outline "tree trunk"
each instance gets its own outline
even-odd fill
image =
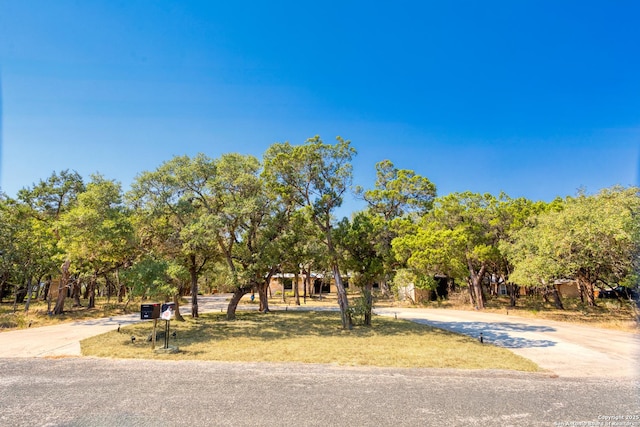
[[[383,297],[387,298],[391,296],[391,290],[387,279],[388,279],[386,274],[385,274],[379,284],[379,288]]]
[[[373,295],[372,291],[373,285],[368,283],[364,289],[364,295],[366,305],[365,309],[364,318],[364,326],[371,326],[372,317]]]
[[[471,303],[475,308],[476,304],[476,297],[474,291],[474,287],[473,289],[472,283],[470,279],[467,279],[467,287],[469,292]]]
[[[597,307],[595,296],[595,289],[594,285],[591,280],[587,277],[583,276],[578,276],[578,282],[582,284],[582,288],[583,288],[586,295],[587,303],[590,307]]]
[[[17,306],[18,302],[19,294],[21,288],[18,288],[17,285],[14,288],[14,293],[13,310],[14,314],[17,310]]]
[[[352,329],[353,326],[351,316],[349,310],[349,305],[345,287],[344,287],[337,262],[334,260],[332,267],[338,295],[338,303],[340,308],[341,314],[342,325],[343,329]]]
[[[190,258],[190,269],[189,267],[191,282],[191,314],[193,318],[199,317],[198,308],[198,276],[196,264],[196,259],[195,255],[191,255]]]
[[[268,288],[269,287],[268,282],[264,282],[266,283],[256,285],[258,290],[259,300],[259,311],[264,313],[268,313],[270,311],[269,307]]]
[[[119,273],[119,269],[115,269],[115,281],[116,281],[115,285],[117,290],[118,302],[119,303],[121,303],[126,293],[126,286],[125,286],[120,282]]]
[[[36,300],[40,298],[41,288],[40,284],[42,280],[42,276],[40,276],[36,281],[37,286],[35,292],[35,297],[34,297]]]
[[[114,287],[114,286],[111,280],[110,279],[108,274],[105,274],[104,276],[106,284],[106,292],[107,302],[110,302],[110,299],[112,295],[112,291]]]
[[[482,282],[486,270],[486,266],[484,263],[481,267],[480,270],[476,273],[470,260],[468,260],[468,266],[470,274],[472,284],[476,298],[476,308],[481,310],[485,308],[485,300],[482,288]]]
[[[303,269],[303,276],[304,274],[303,281],[303,298],[304,304],[306,304],[306,300],[308,295],[310,279],[310,271]]]
[[[240,300],[246,294],[251,290],[248,288],[236,288],[230,301],[227,310],[227,320],[236,320],[236,310]]]
[[[64,311],[64,302],[69,284],[70,275],[69,272],[70,261],[66,260],[61,267],[62,272],[60,282],[58,288],[58,294],[56,304],[53,311],[53,314],[58,315],[62,314]]]
[[[516,307],[517,300],[517,296],[518,286],[513,283],[508,282],[507,285],[507,290],[510,300],[510,302],[509,307],[513,308]]]
[[[546,286],[542,294],[543,300],[545,303],[549,303],[549,301],[548,294],[550,293],[549,286]]]
[[[79,278],[75,278],[77,279],[71,281],[72,287],[72,297],[74,301],[73,307],[82,307],[80,300],[81,290],[81,284]]]
[[[447,290],[449,295],[453,294],[455,291],[456,287],[455,282],[452,278],[448,277],[447,280]]]
[[[561,300],[560,294],[558,291],[557,286],[553,285],[552,286],[552,293],[554,301],[554,306],[558,309],[564,310],[564,308],[563,304]]]
[[[27,281],[27,291],[25,307],[24,312],[28,312],[30,304],[32,291],[32,286],[33,280],[31,276],[30,275]]]
[[[47,305],[47,314],[49,315],[52,313],[51,308],[52,301],[52,297],[50,289],[49,290],[47,293],[46,299]],[[49,288],[51,285],[51,280],[49,283]]]
[[[87,300],[89,296],[89,294],[91,283],[91,278],[90,281],[85,288],[82,297],[82,299]]]
[[[300,302],[299,283],[299,275],[297,271],[295,274],[294,272],[294,282],[293,286],[294,288],[294,292],[295,304],[300,307]]]
[[[93,276],[91,278],[87,290],[88,288],[88,307],[86,308],[90,309],[95,308],[95,298],[97,278],[97,272],[94,272]]]
[[[482,284],[481,282],[482,278],[479,276],[475,276],[472,280],[474,291],[476,295],[476,307],[481,310],[485,308],[485,300],[482,288]]]
[[[175,305],[175,319],[178,321],[185,321],[184,317],[181,315],[180,310],[180,298],[179,293],[175,293],[173,296],[173,301]]]
[[[582,303],[584,304],[586,291],[584,287],[584,285],[581,280],[577,280],[580,297]]]

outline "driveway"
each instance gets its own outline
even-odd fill
[[[140,322],[140,313],[132,314],[49,326],[11,331],[0,333],[0,358],[25,357],[50,357],[81,356],[80,341],[87,338],[118,329],[118,327]],[[226,308],[228,295],[215,295],[199,298],[199,311],[203,313]],[[180,310],[183,315],[190,314],[190,305],[182,306]]]
[[[392,316],[417,322],[479,338],[481,332],[485,342],[504,347],[535,362],[542,368],[561,377],[626,378],[636,380],[640,379],[640,335],[636,334],[556,322],[481,312],[432,309],[379,308],[375,310],[378,315]],[[116,329],[120,325],[125,325],[141,321],[138,313],[129,315],[0,333],[0,358],[25,357],[48,357],[77,356],[81,355],[79,342],[83,339]],[[201,312],[224,310],[227,304],[227,295],[204,296],[199,299],[199,308]],[[190,312],[189,306],[180,308],[185,315]],[[313,309],[309,305],[300,309]]]
[[[515,353],[533,361],[541,367],[562,377],[596,377],[640,379],[640,334],[577,325],[573,324],[482,312],[439,309],[415,309],[381,308],[375,310],[377,314],[401,318],[468,335],[479,339],[481,333],[485,343],[489,343],[510,349]]]

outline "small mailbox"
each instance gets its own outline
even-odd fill
[[[161,308],[160,303],[153,303],[149,304],[141,304],[141,320],[150,319],[156,319],[160,318]]]
[[[159,311],[163,312],[167,310],[175,311],[175,303],[173,302],[162,303],[161,310]]]
[[[163,303],[161,309],[161,313],[160,317],[164,320],[169,320],[173,317],[175,310],[175,303],[171,302],[167,303]]]

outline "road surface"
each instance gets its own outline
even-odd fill
[[[40,358],[0,359],[0,425],[16,427],[51,426],[79,427],[122,426],[152,427],[159,426],[387,426],[585,426],[640,425],[640,406],[637,383],[625,379],[562,378],[502,371],[471,371],[428,369],[355,368],[326,365],[247,363],[230,363],[183,361],[119,360],[83,358],[44,359]],[[612,416],[629,424],[605,424]]]

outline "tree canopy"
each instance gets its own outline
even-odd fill
[[[567,198],[562,209],[545,212],[537,216],[535,226],[514,231],[512,242],[505,247],[514,266],[510,279],[529,286],[539,286],[560,279],[576,279],[585,291],[589,305],[595,305],[594,288],[619,285],[633,286],[637,283],[640,259],[640,195],[637,188],[612,187],[592,196],[581,194],[574,198]]]
[[[435,183],[411,170],[396,168],[389,159],[375,164],[376,180],[372,188],[353,187],[353,160],[357,152],[348,140],[337,137],[335,143],[325,143],[318,135],[301,144],[274,143],[261,158],[231,152],[212,159],[204,154],[177,156],[161,164],[156,170],[141,172],[125,195],[119,183],[94,174],[86,185],[76,172],[63,171],[18,192],[16,199],[0,195],[0,296],[13,292],[15,305],[26,295],[28,309],[33,288],[38,289],[43,277],[61,277],[55,313],[60,313],[68,287],[78,304],[81,285],[92,308],[96,293],[122,280],[121,291],[179,301],[180,295],[191,295],[192,317],[198,317],[198,292],[213,281],[234,294],[227,311],[228,319],[234,318],[237,304],[247,292],[259,292],[261,311],[269,311],[267,292],[271,277],[283,272],[305,275],[305,295],[312,271],[330,271],[336,288],[343,328],[350,328],[355,307],[350,307],[344,277],[363,294],[365,322],[371,318],[373,284],[379,284],[385,296],[388,282],[433,288],[435,276],[444,276],[468,289],[471,301],[479,310],[485,306],[486,292],[499,284],[508,287],[512,305],[516,301],[518,286],[534,290],[553,290],[555,281],[570,279],[577,281],[588,304],[596,305],[595,290],[637,285],[640,260],[640,194],[638,188],[611,187],[592,195],[584,193],[548,202],[490,194],[458,192],[437,197]],[[350,190],[367,203],[365,209],[344,219],[335,216]]]

